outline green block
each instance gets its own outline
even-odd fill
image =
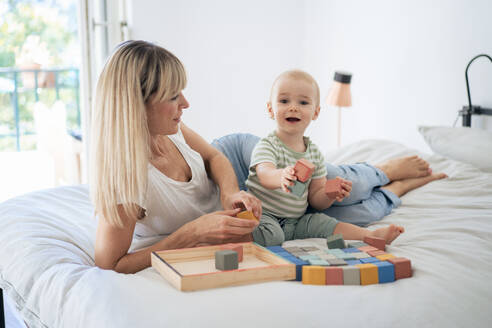
[[[327,260],[331,266],[343,266],[348,264],[343,260],[338,258],[336,259],[331,259]]]
[[[330,264],[326,260],[320,259],[311,259],[307,261],[312,265],[325,266],[329,266]]]
[[[215,265],[216,269],[221,270],[231,270],[238,269],[238,254],[236,251],[230,250],[221,250],[215,252]]]
[[[292,194],[296,195],[297,197],[301,197],[304,193],[306,191],[306,187],[307,187],[306,183],[303,183],[297,180],[295,181],[294,182],[294,186],[290,186],[288,187]]]
[[[336,235],[329,236],[327,239],[327,245],[329,249],[333,249],[338,248],[340,249],[345,248],[345,242],[341,234],[334,234]]]

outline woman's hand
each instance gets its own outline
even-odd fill
[[[228,210],[231,209],[239,209],[252,211],[257,218],[261,218],[262,212],[261,201],[257,198],[249,193],[244,191],[240,191],[226,196],[225,197],[222,203],[223,203],[224,209]]]
[[[204,215],[187,224],[189,229],[191,229],[191,234],[195,237],[196,245],[215,244],[243,241],[249,236],[259,223],[259,221],[236,218],[235,215],[241,211],[238,207],[237,209],[219,211]]]
[[[282,190],[288,193],[292,192],[291,191],[288,187],[294,185],[293,181],[296,181],[297,179],[295,175],[295,173],[294,166],[288,166],[283,169],[282,168],[281,177],[281,186]]]

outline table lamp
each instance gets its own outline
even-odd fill
[[[340,148],[341,140],[341,107],[351,107],[351,98],[350,85],[352,74],[347,72],[336,71],[334,77],[334,82],[328,94],[326,101],[328,105],[334,106],[338,106],[338,129],[337,144]]]

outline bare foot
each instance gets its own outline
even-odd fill
[[[427,162],[416,155],[413,156],[403,157],[390,160],[384,163],[375,166],[382,170],[386,174],[390,181],[400,180],[410,178],[414,178],[427,176],[431,174],[432,172]]]
[[[391,244],[392,241],[397,238],[400,234],[404,232],[404,228],[400,226],[398,226],[391,224],[390,226],[378,229],[374,231],[371,231],[370,236],[385,239],[386,243],[387,244]]]
[[[444,173],[436,173],[424,177],[403,179],[403,180],[394,181],[391,183],[382,187],[381,189],[385,189],[390,191],[399,197],[403,196],[405,194],[410,191],[422,186],[430,182],[449,177]]]

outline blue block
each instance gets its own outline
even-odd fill
[[[296,281],[302,281],[302,268],[304,265],[308,265],[310,264],[304,261],[299,261],[301,262],[296,263]]]
[[[285,251],[280,251],[282,252],[276,252],[277,255],[282,257],[284,258],[291,257],[293,256],[289,253]]]
[[[378,262],[372,263],[377,266],[378,266],[378,273],[379,283],[386,283],[395,281],[395,273],[394,266],[392,263],[385,261],[380,261],[382,262]]]
[[[356,248],[346,248],[341,250],[344,252],[349,253],[358,253],[361,251]]]
[[[346,261],[349,266],[352,265],[362,264],[363,263],[359,260],[348,260]]]
[[[337,257],[346,261],[349,260],[355,260],[356,258],[352,255],[349,253],[343,253],[345,254],[337,255],[336,255]]]
[[[288,187],[292,194],[296,195],[298,197],[302,197],[304,193],[306,190],[306,183],[301,182],[297,180],[295,182],[294,180],[294,185]]]
[[[359,260],[363,263],[372,263],[381,262],[380,260],[374,257],[369,257],[367,258],[363,258]]]
[[[275,253],[282,252],[286,252],[284,248],[280,246],[267,246],[269,247],[265,247],[269,250]]]

